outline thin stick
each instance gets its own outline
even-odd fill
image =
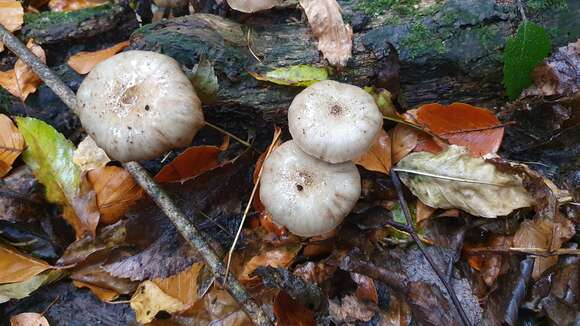
[[[198,251],[217,279],[221,279],[225,271],[223,264],[218,256],[205,240],[202,234],[185,216],[175,205],[162,188],[158,186],[145,170],[136,162],[130,162],[123,165],[138,183],[150,196],[168,217],[185,240]],[[53,72],[32,53],[26,47],[21,41],[0,25],[0,40],[35,72],[54,93],[74,112],[76,104],[76,97],[73,91]],[[272,325],[270,319],[257,303],[250,297],[242,286],[236,279],[232,278],[229,282],[225,283],[227,290],[236,300],[252,321],[257,325]]]
[[[410,234],[420,251],[443,284],[449,295],[453,304],[458,312],[461,319],[464,325],[470,326],[472,325],[456,295],[454,290],[447,281],[443,274],[436,266],[432,258],[426,251],[425,247],[419,238],[413,226],[409,209],[403,193],[401,184],[396,172],[397,171],[392,170],[391,175],[392,180],[398,195],[399,201],[407,222],[411,231]]]
[[[244,145],[249,148],[251,147],[251,144],[246,141],[245,141],[233,134],[213,124],[209,122],[205,121],[204,123],[209,127],[210,127],[222,133],[227,135]]]

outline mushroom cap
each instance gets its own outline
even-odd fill
[[[144,51],[128,51],[116,55],[96,65],[84,80],[77,93],[77,112],[81,122],[87,132],[104,151],[112,158],[123,162],[135,160],[152,159],[172,149],[189,145],[197,132],[205,124],[200,101],[193,87],[177,61],[168,56],[154,52]]]
[[[289,130],[294,140],[303,151],[327,162],[336,163],[355,160],[365,153],[372,145],[383,123],[383,117],[372,96],[359,87],[330,80],[325,80],[312,85],[300,92],[291,103],[288,113],[288,120]]]
[[[334,229],[352,209],[360,197],[361,189],[360,175],[355,165],[351,162],[332,164],[318,159],[303,152],[294,141],[287,141],[271,153],[268,159],[264,162],[260,186],[260,199],[272,216],[273,222],[286,228],[291,232],[297,235],[306,237],[324,234]]]

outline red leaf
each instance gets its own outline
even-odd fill
[[[287,293],[281,290],[277,296],[276,296],[273,307],[277,321],[276,325],[293,326],[314,326],[315,322],[314,313],[310,310],[290,297]]]

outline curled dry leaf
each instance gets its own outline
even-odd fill
[[[140,199],[143,195],[142,188],[136,184],[133,178],[125,169],[114,166],[106,166],[101,168],[95,169],[88,172],[87,177],[93,188],[96,194],[97,207],[101,215],[100,224],[112,224],[118,221],[124,215],[131,205]]]
[[[396,168],[403,182],[421,201],[429,206],[439,208],[459,208],[473,215],[491,218],[507,215],[517,208],[528,207],[532,205],[534,201],[522,185],[522,180],[518,175],[501,172],[492,164],[487,162],[481,158],[476,158],[469,155],[467,149],[459,146],[452,145],[446,150],[436,155],[426,152],[412,153],[399,162]]]
[[[0,114],[0,177],[4,176],[11,170],[14,160],[21,154],[24,149],[25,145],[24,139],[10,118],[3,114]]]
[[[318,40],[318,48],[331,65],[341,67],[345,66],[352,54],[352,44],[353,32],[350,25],[344,24],[340,6],[336,0],[299,0],[300,4],[304,9],[313,33]]]
[[[108,2],[107,0],[50,0],[49,5],[51,11],[61,12],[65,12],[74,11],[82,9],[95,7],[104,4]]]
[[[129,41],[125,41],[116,44],[111,47],[102,50],[91,52],[80,52],[70,57],[67,63],[73,70],[80,74],[86,74],[90,72],[94,66],[124,49],[129,45]]]
[[[23,254],[13,249],[3,245],[0,245],[0,272],[0,284],[5,283],[10,283],[23,282],[47,270],[52,268],[50,265],[43,261]]]
[[[364,302],[371,302],[377,304],[378,302],[378,295],[373,279],[367,276],[357,273],[351,272],[351,277],[353,281],[357,284],[357,288],[355,294],[358,299]]]
[[[273,309],[277,321],[277,325],[294,326],[312,326],[316,325],[315,320],[315,316],[313,312],[298,302],[293,299],[285,291],[280,291],[274,300]]]
[[[104,151],[104,150],[99,147],[90,136],[86,136],[84,140],[80,142],[77,148],[73,154],[73,162],[78,166],[79,166],[82,172],[87,171],[98,168],[103,167],[111,160]]]
[[[383,173],[388,174],[392,166],[391,161],[391,138],[387,132],[381,129],[375,141],[369,150],[354,163],[359,165],[370,171],[374,171]]]
[[[37,88],[42,82],[36,75],[22,60],[18,59],[15,64],[14,69],[2,72],[0,72],[0,86],[1,86],[13,95],[19,98],[24,102],[29,94],[35,92]],[[44,50],[31,39],[28,41],[27,46],[36,56],[40,58],[42,62],[46,62]]]
[[[154,282],[148,280],[142,283],[141,283],[130,301],[130,306],[135,312],[137,321],[143,324],[151,322],[159,311],[164,311],[169,313],[173,313],[187,309],[187,305],[186,305],[177,299],[167,294]]]
[[[233,9],[241,12],[248,13],[252,13],[273,8],[273,7],[282,5],[286,0],[227,0],[228,5]]]
[[[49,326],[49,322],[45,317],[38,313],[30,312],[26,313],[21,313],[10,318],[10,326]]]

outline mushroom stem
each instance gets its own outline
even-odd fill
[[[225,274],[225,268],[220,258],[209,245],[202,234],[194,225],[190,223],[165,192],[136,161],[122,164],[138,183],[158,205],[176,227],[182,236],[191,246],[197,250],[211,270],[218,282],[224,284],[229,293],[236,299],[253,323],[257,325],[272,325],[269,317],[245,290],[235,277],[230,278],[227,282],[221,282]],[[51,70],[43,63],[17,38],[0,24],[0,39],[12,52],[31,68],[48,87],[75,113],[76,97],[73,91]]]
[[[205,125],[214,129],[217,131],[229,136],[237,141],[242,144],[249,148],[251,147],[251,144],[246,141],[245,141],[231,133],[226,130],[219,127],[207,121],[204,121]]]

